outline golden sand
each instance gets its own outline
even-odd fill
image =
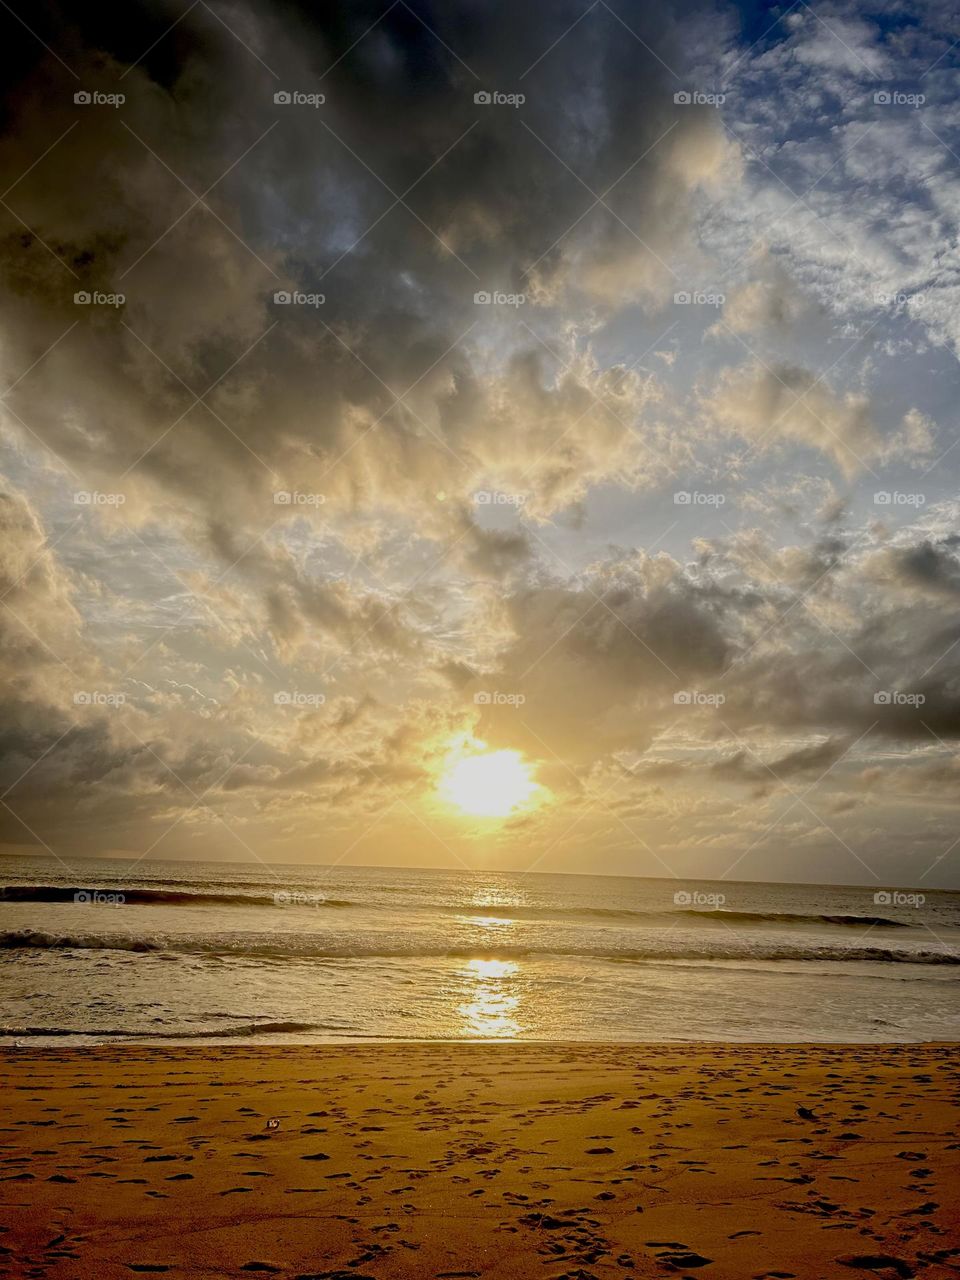
[[[63,1280],[141,1275],[326,1277],[507,1278],[702,1276],[716,1278],[960,1277],[959,1046],[367,1045],[361,1046],[8,1050],[0,1054],[0,1274]]]

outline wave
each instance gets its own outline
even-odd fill
[[[911,922],[878,915],[747,910],[658,905],[640,909],[581,905],[460,903],[453,901],[419,901],[407,905],[418,913],[431,911],[467,917],[534,921],[556,919],[609,922],[652,922],[658,920],[675,920],[677,916],[727,922],[792,925],[813,924],[857,928],[909,928]],[[117,895],[123,905],[259,907],[290,906],[318,908],[362,908],[379,911],[383,905],[346,898],[327,897],[320,890],[303,887],[279,887],[271,892],[245,891],[234,886],[220,888],[126,887],[121,884],[97,889],[47,884],[0,884],[0,903],[68,903],[89,901],[97,895]]]
[[[116,885],[106,888],[83,888],[53,885],[0,885],[0,902],[65,903],[88,903],[99,895],[116,898],[124,905],[178,905],[270,906],[349,907],[355,905],[352,901],[327,897],[318,891],[283,887],[269,894],[200,889],[196,890],[160,889]]]
[[[585,919],[633,920],[674,919],[677,915],[697,918],[744,922],[796,924],[810,923],[857,927],[910,927],[909,922],[881,916],[867,915],[738,910],[722,908],[702,909],[690,907],[652,907],[645,909],[569,906],[547,906],[485,907],[472,904],[465,907],[450,907],[461,914],[481,915],[490,918],[516,919],[554,917],[575,917]]]
[[[182,1030],[136,1030],[120,1028],[106,1028],[50,1027],[30,1026],[20,1027],[0,1026],[0,1037],[15,1038],[87,1036],[92,1037],[151,1039],[201,1039],[247,1037],[263,1034],[275,1034],[338,1030],[343,1028],[332,1024],[291,1021],[257,1022],[250,1021],[224,1028],[214,1027]]]
[[[412,937],[401,942],[350,938],[342,943],[308,934],[247,934],[138,936],[128,933],[104,934],[55,933],[42,930],[19,929],[0,932],[0,949],[45,950],[107,950],[163,954],[193,954],[230,959],[297,960],[403,959],[520,960],[542,957],[578,957],[616,962],[680,960],[777,960],[900,963],[932,965],[960,965],[960,952],[856,945],[778,943],[767,938],[760,944],[737,945],[726,938],[696,938],[682,945],[670,945],[676,934],[668,933],[662,942],[651,940],[649,946],[617,948],[547,942],[540,945],[477,947],[437,945]]]
[[[464,916],[480,916],[491,919],[559,919],[572,918],[584,920],[634,921],[673,920],[678,916],[742,922],[797,924],[810,923],[857,927],[911,927],[909,922],[886,917],[870,915],[738,910],[722,908],[705,909],[659,905],[642,908],[545,905],[535,906],[526,904],[485,906],[476,904],[430,903],[421,902],[410,906],[447,910]]]
[[[676,914],[707,918],[718,918],[728,920],[791,923],[809,922],[858,927],[910,927],[907,922],[880,916],[849,914],[815,914],[783,912],[761,912],[729,910],[725,908],[705,909],[684,908]]]

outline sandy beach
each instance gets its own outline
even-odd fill
[[[0,1272],[8,1276],[111,1279],[138,1274],[375,1278],[574,1277],[689,1275],[730,1278],[955,1277],[960,1273],[958,1086],[960,1046],[699,1046],[367,1044],[347,1047],[232,1047],[6,1050],[0,1060],[3,1102],[0,1141]]]

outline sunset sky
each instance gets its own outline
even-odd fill
[[[960,53],[951,6],[756,5],[362,0],[343,5],[191,0],[79,13],[43,1],[3,17],[0,598],[2,851],[46,855],[403,865],[960,887],[960,528],[957,345],[960,340]]]

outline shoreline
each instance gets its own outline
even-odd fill
[[[608,1276],[702,1276],[720,1280],[862,1276],[946,1278],[960,1269],[960,1212],[954,1192],[960,1176],[960,1044],[804,1044],[364,1041],[350,1045],[118,1045],[0,1049],[0,1248],[13,1276],[116,1280],[141,1272],[180,1276],[417,1280],[445,1276],[601,1280]]]

